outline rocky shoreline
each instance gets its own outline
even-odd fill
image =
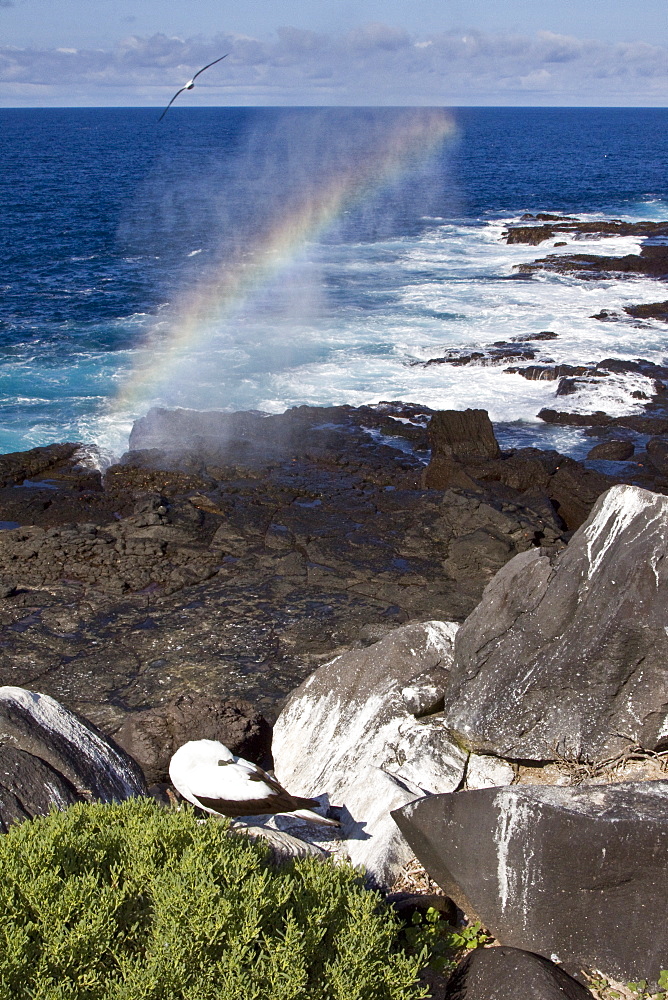
[[[487,996],[474,986],[504,960],[516,979],[544,976],[552,958],[571,972],[600,969],[621,979],[644,973],[656,979],[668,963],[664,930],[647,936],[642,913],[660,910],[666,894],[664,857],[668,834],[665,568],[668,549],[668,368],[645,360],[558,364],[548,355],[556,333],[544,331],[467,352],[450,352],[423,365],[503,365],[509,374],[554,382],[565,408],[541,410],[544,422],[579,427],[593,439],[585,462],[539,448],[502,449],[485,410],[441,411],[397,401],[365,406],[299,407],[277,415],[154,409],[134,425],[127,454],[101,474],[93,450],[67,442],[0,457],[0,823],[41,814],[49,804],[29,786],[56,781],[58,803],[138,793],[166,781],[170,754],[188,738],[216,739],[268,767],[295,794],[319,797],[338,814],[343,832],[330,843],[302,840],[289,824],[259,829],[277,852],[344,852],[387,892],[414,853],[462,912],[479,917],[503,945],[494,959],[472,959],[449,986],[448,998]],[[654,242],[623,258],[559,254],[519,267],[526,276],[546,267],[587,277],[604,273],[668,274],[668,224],[585,223],[562,217],[532,215],[506,233],[507,242],[532,244],[587,235],[641,236]],[[633,380],[637,413],[621,417],[566,408],[577,393],[619,378]],[[101,788],[62,741],[73,733],[100,756]],[[592,995],[558,968],[553,983],[536,997]],[[664,320],[666,302],[627,308],[624,321]]]
[[[517,553],[541,546],[562,547],[587,516],[597,497],[617,482],[668,492],[660,435],[630,461],[604,462],[606,472],[553,452],[529,449],[501,452],[483,411],[434,415],[427,407],[389,403],[365,407],[298,408],[279,416],[155,410],[136,425],[129,453],[102,478],[75,445],[58,445],[0,458],[0,522],[14,526],[0,533],[0,583],[3,595],[0,683],[36,688],[51,694],[113,735],[136,711],[152,709],[184,694],[227,700],[246,699],[271,719],[294,687],[336,650],[366,646],[403,623],[429,619],[461,621],[474,609],[492,576]]]
[[[618,465],[619,476],[612,478],[556,453],[526,449],[502,454],[493,440],[486,454],[479,451],[479,422],[447,425],[429,442],[429,409],[404,404],[380,404],[374,407],[299,408],[280,416],[201,414],[194,411],[154,412],[133,433],[133,449],[103,477],[88,466],[75,445],[59,445],[0,458],[0,521],[16,526],[0,533],[0,571],[3,629],[0,682],[38,688],[81,712],[110,734],[119,730],[128,715],[193,692],[212,698],[247,699],[271,719],[294,686],[337,649],[366,645],[407,621],[435,618],[461,621],[471,612],[494,573],[512,556],[536,545],[561,546],[587,515],[597,496],[615,482],[643,482],[662,492],[668,485],[649,461]],[[189,440],[186,449],[166,451],[164,444]]]

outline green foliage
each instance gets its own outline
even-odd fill
[[[334,866],[306,857],[279,868],[273,867],[263,846],[241,836],[230,836],[219,822],[199,822],[191,811],[165,811],[148,799],[134,799],[117,805],[79,804],[45,818],[15,826],[0,840],[0,1000],[240,1000],[417,1000],[426,994],[416,981],[425,956],[405,953],[399,945],[400,923],[378,895],[363,889],[358,872],[347,866]]]
[[[464,953],[486,944],[489,939],[479,922],[463,927],[453,927],[442,920],[441,915],[436,909],[430,907],[425,914],[414,913],[411,921],[411,925],[405,928],[403,936],[408,946],[412,951],[421,953],[431,968],[438,972],[446,972],[454,969]]]
[[[668,1000],[668,970],[661,970],[658,979],[658,993],[647,980],[643,979],[636,982],[619,983],[605,977],[599,973],[593,974],[588,977],[590,988],[598,1000]]]

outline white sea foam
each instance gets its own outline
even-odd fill
[[[151,405],[233,409],[255,408],[277,413],[297,404],[367,403],[396,398],[438,408],[485,407],[494,421],[504,423],[505,444],[550,444],[572,453],[581,447],[582,433],[568,428],[547,428],[536,417],[542,407],[584,412],[601,409],[615,416],[640,411],[642,403],[632,393],[650,388],[643,376],[612,376],[581,387],[576,394],[557,398],[555,381],[531,381],[507,372],[508,360],[489,366],[421,365],[451,349],[471,350],[550,329],[559,337],[536,344],[536,363],[590,363],[608,357],[665,361],[667,327],[659,321],[635,321],[623,315],[624,305],[654,302],[666,295],[651,277],[583,281],[568,275],[538,272],[529,279],[518,278],[515,266],[549,254],[589,253],[621,256],[638,251],[642,241],[632,237],[567,239],[567,247],[554,248],[557,237],[538,246],[507,245],[501,237],[511,218],[480,225],[434,221],[422,235],[361,244],[310,244],[285,275],[240,303],[234,313],[202,330],[174,369],[139,406],[121,412],[107,405],[134,366],[137,350],[91,351],[44,363],[44,355],[33,353],[7,359],[0,375],[0,390],[6,389],[4,406],[34,414],[23,426],[28,446],[66,438],[93,441],[116,456],[126,448],[131,422]],[[115,321],[135,338],[143,329],[169,329],[171,307],[166,302],[154,317],[139,313]],[[605,309],[622,315],[618,322],[602,322],[592,317]],[[644,203],[638,216],[649,217]]]

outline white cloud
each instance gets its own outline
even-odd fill
[[[128,35],[112,49],[20,49],[0,46],[0,102],[32,100],[41,86],[45,103],[160,104],[199,67],[228,51],[229,59],[198,80],[195,102],[221,104],[452,104],[481,103],[666,104],[668,93],[668,48],[641,42],[615,44],[541,31],[531,36],[486,33],[474,30],[417,36],[383,23],[371,23],[338,37],[290,27],[281,28],[271,40],[224,34],[210,39]]]

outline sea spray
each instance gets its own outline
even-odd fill
[[[424,176],[424,165],[434,159],[454,129],[451,115],[439,109],[409,110],[388,114],[376,111],[362,128],[358,119],[355,129],[332,131],[331,114],[311,122],[319,127],[306,145],[294,134],[284,165],[286,173],[277,178],[275,161],[265,153],[271,141],[266,139],[261,164],[270,164],[266,175],[245,152],[234,168],[235,177],[250,172],[255,182],[247,196],[262,207],[246,218],[246,231],[230,233],[218,261],[193,287],[184,291],[171,316],[154,325],[130,377],[121,388],[115,406],[121,413],[157,398],[172,387],[185,387],[191,406],[199,404],[197,372],[183,372],[199,348],[205,349],[207,367],[215,366],[221,336],[226,347],[234,341],[233,330],[243,326],[245,312],[255,306],[266,310],[267,343],[271,346],[270,328],[281,320],[281,292],[292,285],[300,306],[308,295],[308,282],[300,281],[310,266],[303,252],[309,243],[345,225],[344,215],[369,202],[375,203],[375,227],[381,226],[382,214],[378,214],[378,194],[390,195],[387,212],[394,215],[401,206],[400,192]],[[268,290],[278,300],[279,310],[266,309],[266,298]],[[236,189],[233,200],[243,213],[247,206]],[[224,406],[229,402],[222,393],[217,405]],[[295,335],[285,323],[285,336]]]

